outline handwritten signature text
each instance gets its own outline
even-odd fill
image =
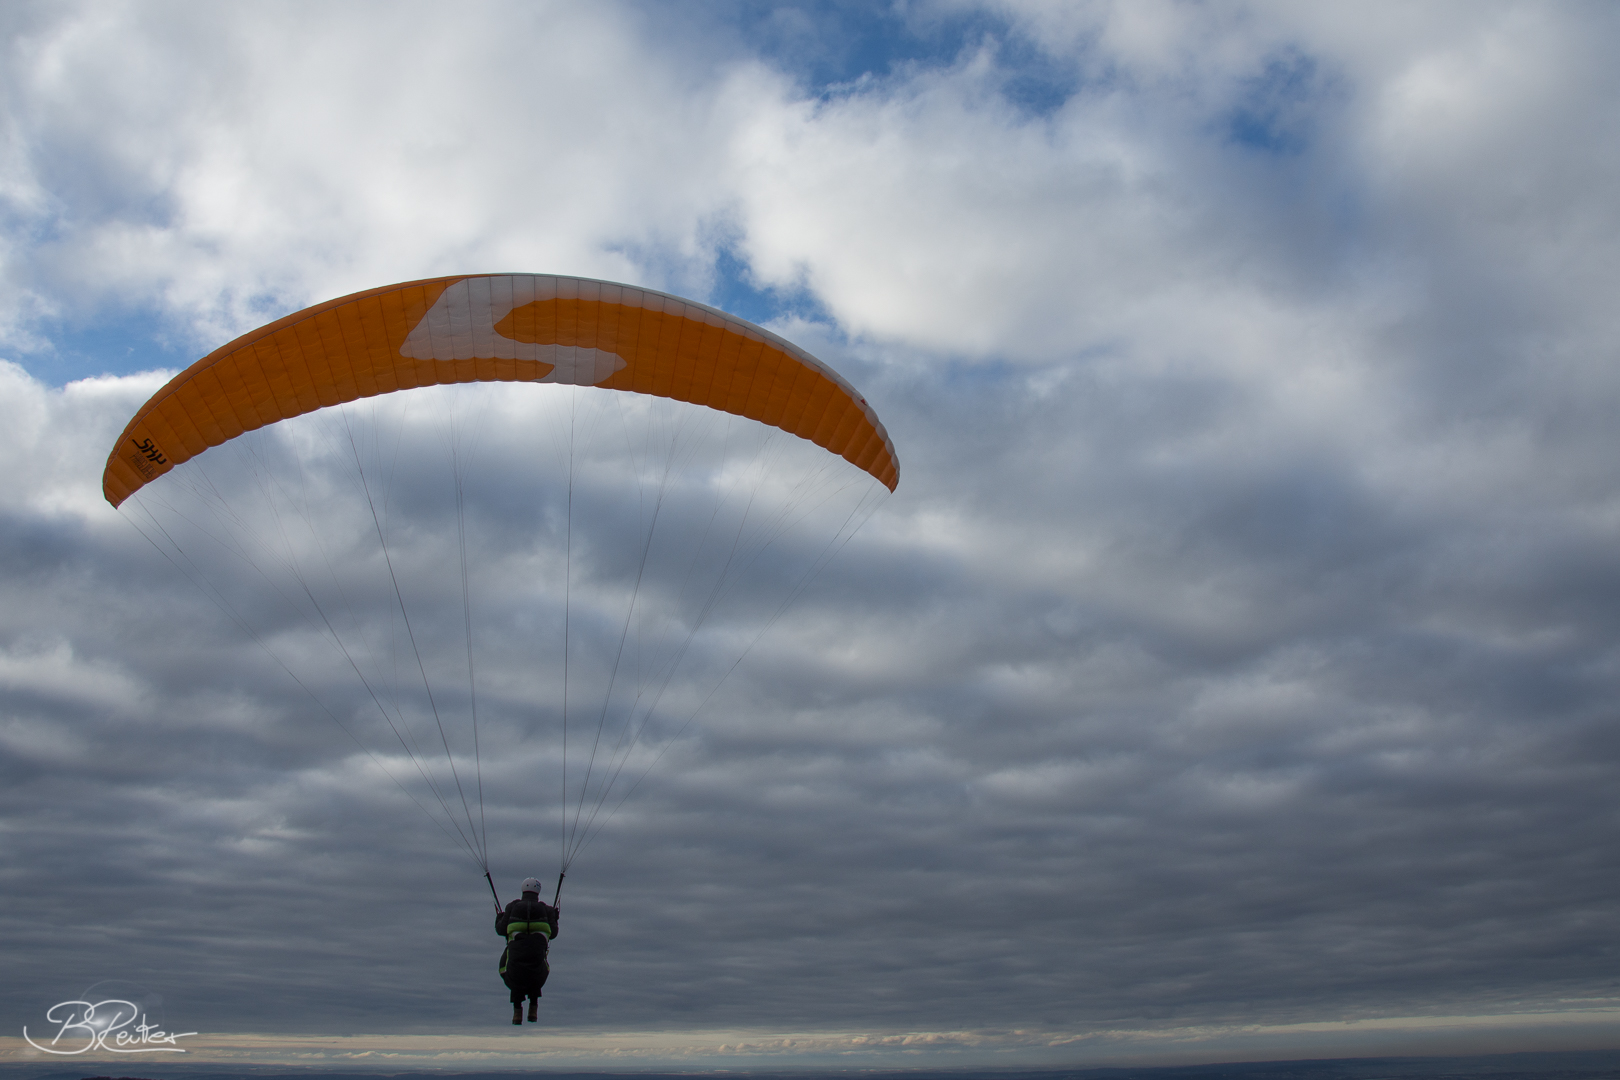
[[[24,1037],[36,1050],[59,1055],[77,1055],[94,1049],[118,1053],[187,1052],[176,1045],[177,1040],[197,1033],[168,1033],[146,1022],[146,1018],[133,1003],[120,999],[109,999],[97,1003],[75,1000],[58,1003],[47,1012],[47,1021],[60,1027],[47,1046],[35,1042],[23,1028]]]

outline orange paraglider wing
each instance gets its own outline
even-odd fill
[[[866,401],[830,367],[768,331],[707,306],[657,292],[596,280],[544,275],[472,275],[421,280],[355,293],[289,315],[224,345],[177,375],[138,411],[113,448],[104,475],[104,494],[114,506],[176,465],[243,433],[327,406],[424,385],[487,381],[547,382],[594,386],[685,401],[753,419],[809,440],[864,470],[893,491],[898,482],[898,462],[888,433]]]

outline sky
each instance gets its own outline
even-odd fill
[[[431,1063],[1049,1064],[1620,1046],[1620,879],[1613,856],[1620,785],[1620,486],[1615,481],[1620,379],[1620,9],[1601,3],[744,2],[603,3],[13,3],[0,6],[0,408],[10,463],[0,485],[0,1055],[23,1061],[51,1006],[105,984],[125,988],[223,1060],[301,1060],[348,1037]],[[224,609],[101,497],[100,469],[125,422],[174,373],[237,335],[313,303],[395,281],[483,271],[575,274],[663,290],[736,312],[810,350],[855,384],[885,422],[901,460],[900,484],[780,618],[733,642],[741,661],[657,760],[570,868],[541,1026],[511,1029],[482,869],[436,825],[385,744],[348,739],[330,713],[358,708],[304,629],[280,619],[255,579],[214,566],[239,608]],[[477,676],[493,704],[481,749],[490,868],[504,901],[525,875],[556,876],[564,802],[553,683],[535,674],[557,614],[555,569],[536,542],[555,472],[491,433],[471,521],[480,612],[501,617]],[[421,626],[458,628],[463,599],[424,553],[413,599]],[[335,531],[357,509],[334,486],[306,521]],[[363,595],[366,555],[343,551],[331,578]],[[443,551],[447,518],[422,508],[420,552]],[[203,457],[223,480],[245,475],[223,447]],[[713,685],[694,674],[673,698],[698,703]]]

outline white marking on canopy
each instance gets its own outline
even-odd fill
[[[403,357],[446,361],[491,358],[536,361],[554,366],[539,382],[578,385],[597,385],[628,365],[617,353],[588,348],[521,342],[497,332],[495,326],[515,308],[550,296],[540,294],[535,276],[500,276],[464,278],[448,287],[408,335],[400,350]],[[555,286],[546,293],[555,296]]]

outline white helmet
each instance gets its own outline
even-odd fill
[[[524,880],[521,887],[521,892],[532,892],[539,894],[543,888],[542,882],[538,879],[531,877]]]

